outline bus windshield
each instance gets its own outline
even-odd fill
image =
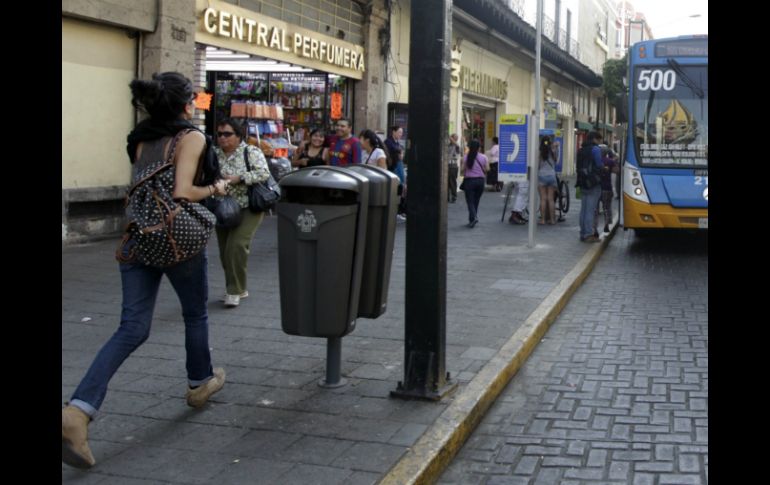
[[[666,65],[636,66],[633,76],[634,82],[633,125],[636,157],[640,166],[680,168],[708,168],[708,74],[706,65],[683,65],[669,58]]]

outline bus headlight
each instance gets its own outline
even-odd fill
[[[641,175],[637,168],[627,163],[623,167],[623,192],[633,199],[649,204],[649,198],[647,197]]]

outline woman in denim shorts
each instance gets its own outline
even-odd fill
[[[557,186],[555,168],[554,146],[549,137],[545,136],[541,140],[539,152],[538,187],[540,198],[540,217],[537,224],[555,224],[555,193]],[[557,151],[559,147],[555,147]]]

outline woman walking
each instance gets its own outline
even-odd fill
[[[479,152],[480,144],[478,140],[472,140],[469,144],[469,150],[463,163],[462,174],[464,178],[463,185],[463,189],[468,209],[468,216],[469,222],[467,227],[472,228],[478,223],[478,208],[481,196],[484,190],[486,174],[488,170],[488,162],[486,156]]]
[[[389,166],[387,148],[374,131],[368,129],[361,132],[359,136],[364,154],[362,154],[362,159],[364,164],[376,166],[387,170]]]
[[[105,399],[109,382],[122,364],[149,336],[154,308],[163,274],[168,278],[181,303],[185,329],[187,385],[186,400],[188,405],[195,408],[203,406],[209,398],[223,387],[226,375],[222,368],[212,368],[208,337],[207,297],[207,257],[205,248],[191,258],[164,268],[149,266],[131,258],[135,242],[131,239],[122,247],[119,267],[122,286],[122,306],[120,326],[98,353],[66,407],[62,409],[62,461],[76,468],[90,468],[96,463],[87,441],[87,428]],[[175,172],[173,198],[197,202],[213,194],[225,195],[228,182],[217,179],[215,158],[204,157],[210,144],[205,135],[189,123],[193,116],[195,95],[191,81],[179,73],[167,72],[153,75],[153,80],[135,80],[130,83],[133,106],[147,112],[151,116],[138,125],[128,136],[128,152],[132,165],[132,185],[137,182],[144,169],[173,153]],[[172,140],[178,142],[172,147]]]
[[[243,140],[244,134],[240,123],[230,118],[225,118],[217,125],[217,134],[218,146],[216,150],[223,177],[230,182],[228,194],[234,197],[240,205],[242,215],[241,224],[231,228],[217,226],[216,231],[221,263],[225,273],[226,293],[223,298],[225,307],[231,308],[239,306],[240,299],[248,297],[247,282],[247,269],[251,240],[263,219],[264,213],[253,213],[248,207],[248,186],[268,179],[270,175],[266,160],[261,150],[255,146],[247,145]],[[249,169],[247,168],[245,155],[248,155]]]

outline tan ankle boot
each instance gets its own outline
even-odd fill
[[[80,409],[71,405],[69,405],[62,409],[62,461],[71,466],[84,469],[90,468],[96,463],[87,442],[87,429],[90,419],[88,415]]]
[[[200,386],[194,389],[190,389],[188,388],[186,396],[187,403],[190,407],[197,408],[202,407],[208,400],[210,396],[222,389],[225,382],[225,372],[223,368],[213,368],[213,377]]]

